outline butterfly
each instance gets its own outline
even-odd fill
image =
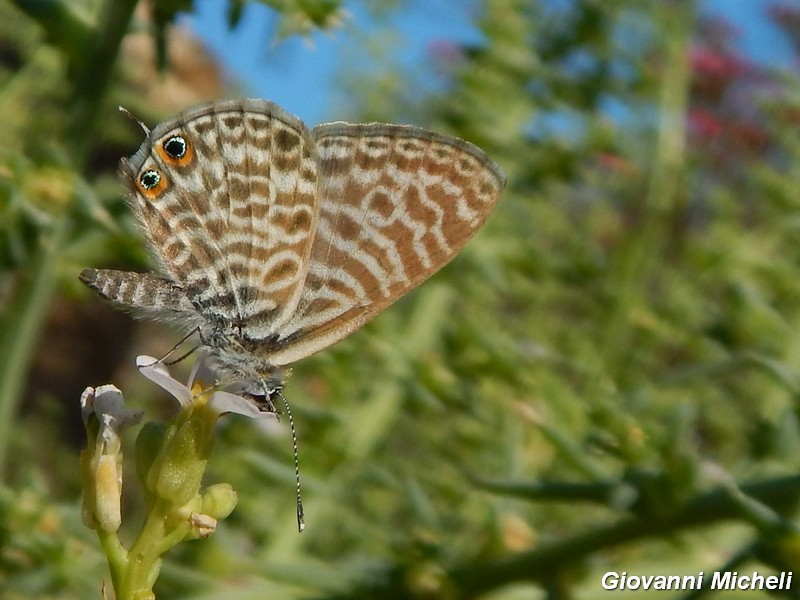
[[[485,221],[499,199],[506,182],[504,172],[477,147],[465,141],[409,125],[326,123],[309,130],[303,122],[269,101],[252,99],[219,101],[191,108],[151,130],[136,153],[119,164],[128,202],[158,264],[159,274],[85,268],[79,279],[112,303],[147,317],[161,319],[199,334],[200,346],[219,376],[257,383],[267,399],[281,386],[280,368],[315,353],[348,336],[450,261]]]
[[[504,172],[477,147],[465,141],[412,126],[334,122],[308,129],[300,120],[264,99],[208,103],[188,110],[150,130],[137,152],[119,165],[128,201],[158,264],[159,274],[100,269],[83,269],[79,279],[118,306],[198,334],[202,351],[219,378],[247,382],[246,395],[274,413],[273,397],[283,399],[293,434],[298,530],[304,529],[296,435],[290,408],[282,394],[281,368],[323,349],[349,335],[449,262],[482,225],[499,199],[506,182]]]

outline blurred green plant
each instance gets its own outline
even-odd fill
[[[291,445],[232,418],[221,431],[209,476],[230,482],[239,493],[239,506],[210,539],[180,545],[163,565],[155,594],[172,598],[443,598],[594,597],[604,571],[681,574],[727,569],[792,570],[798,563],[797,510],[800,431],[798,424],[800,293],[798,72],[769,72],[735,53],[726,24],[702,18],[690,0],[545,3],[485,0],[476,5],[481,40],[465,47],[445,42],[431,48],[430,67],[413,72],[362,54],[365,42],[383,41],[404,1],[374,12],[384,28],[360,34],[342,83],[353,120],[409,121],[461,136],[484,147],[507,170],[510,186],[495,215],[457,261],[354,337],[297,365],[287,388],[299,426],[308,530],[300,537],[295,532]],[[67,287],[82,266],[106,263],[143,264],[139,241],[108,174],[85,169],[94,131],[135,147],[104,109],[89,117],[104,125],[74,140],[82,90],[71,53],[85,51],[57,16],[80,3],[38,3],[48,15],[11,13],[0,25],[17,59],[2,62],[0,105],[7,123],[0,135],[0,204],[4,345],[0,389],[15,400],[1,409],[0,448],[27,448],[21,439],[47,416],[11,428],[24,375],[55,289]],[[13,465],[0,501],[0,588],[12,598],[85,596],[102,574],[102,561],[76,526],[79,514],[63,490],[75,489],[33,454]],[[122,10],[99,2],[75,17],[75,31],[93,26],[119,39],[127,26]],[[790,42],[798,44],[798,9],[784,2],[770,11]],[[136,92],[103,75],[101,107],[115,95]],[[84,549],[71,570],[62,565],[66,547]],[[166,25],[183,4],[163,3]],[[62,527],[45,527],[52,512],[64,514]],[[145,508],[130,500],[127,510],[141,514]],[[40,531],[55,532],[47,545]]]

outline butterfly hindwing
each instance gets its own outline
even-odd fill
[[[504,187],[506,179],[499,169],[480,149],[464,141],[413,127],[400,125],[331,123],[314,128],[311,135],[316,144],[320,185],[320,213],[306,281],[295,313],[283,334],[293,340],[270,357],[275,364],[287,364],[330,345],[354,331],[449,262],[485,221]]]

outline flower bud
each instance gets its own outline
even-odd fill
[[[208,445],[206,421],[194,414],[180,424],[172,437],[167,442],[155,481],[155,489],[158,496],[168,500],[178,506],[184,505],[198,494],[207,463]]]
[[[122,455],[121,432],[140,421],[141,412],[126,408],[121,392],[112,385],[104,385],[97,388],[87,388],[81,396],[81,410],[88,438],[88,446],[81,454],[81,467],[84,489],[82,513],[84,522],[88,527],[114,533],[120,528],[121,518]]]
[[[226,483],[220,483],[209,486],[202,495],[202,505],[201,512],[218,520],[223,519],[230,515],[234,509],[238,501],[238,495],[231,485]]]
[[[95,468],[95,515],[99,528],[107,532],[116,532],[121,524],[121,489],[122,485],[121,472],[121,454],[114,455],[101,455],[97,461]]]

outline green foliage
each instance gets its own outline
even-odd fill
[[[467,47],[443,47],[427,70],[399,72],[391,56],[375,58],[369,71],[343,74],[352,119],[415,122],[474,141],[500,162],[510,184],[491,220],[453,264],[356,335],[295,366],[286,390],[298,426],[307,530],[296,534],[291,445],[285,428],[265,433],[239,418],[226,419],[209,462],[210,481],[229,481],[239,494],[239,506],[209,539],[181,545],[165,559],[156,594],[168,598],[440,598],[595,597],[605,570],[685,575],[714,569],[791,570],[800,558],[796,524],[800,427],[798,422],[800,295],[798,73],[761,71],[735,56],[724,29],[698,17],[693,3],[578,0],[566,3],[484,0],[476,17],[482,40]],[[47,414],[19,411],[22,384],[55,293],[77,296],[74,278],[80,267],[115,263],[142,268],[146,257],[108,169],[94,157],[130,153],[136,137],[110,116],[117,95],[137,92],[109,75],[115,51],[98,67],[108,71],[88,85],[77,85],[98,65],[81,63],[85,30],[112,32],[91,47],[118,45],[133,8],[97,2],[97,16],[78,15],[72,3],[19,3],[28,17],[3,5],[2,38],[17,58],[1,66],[0,239],[3,345],[0,351],[0,455],[27,448],[8,469],[0,504],[0,588],[12,598],[85,598],[101,578],[99,556],[78,527],[56,528],[46,548],[36,524],[53,511],[76,525],[77,452],[59,440],[46,443],[51,452],[75,452],[75,473],[56,472],[23,438],[54,427]],[[340,3],[269,3],[313,26],[330,26]],[[375,13],[389,31],[402,1]],[[153,389],[133,379],[124,389],[129,400]],[[78,545],[83,550],[66,570],[63,550]],[[164,2],[164,26],[184,4]],[[144,509],[125,496],[123,505],[135,516]],[[357,39],[360,52],[370,41],[368,31]],[[75,124],[91,114],[83,135]],[[58,14],[74,15],[62,28]]]

